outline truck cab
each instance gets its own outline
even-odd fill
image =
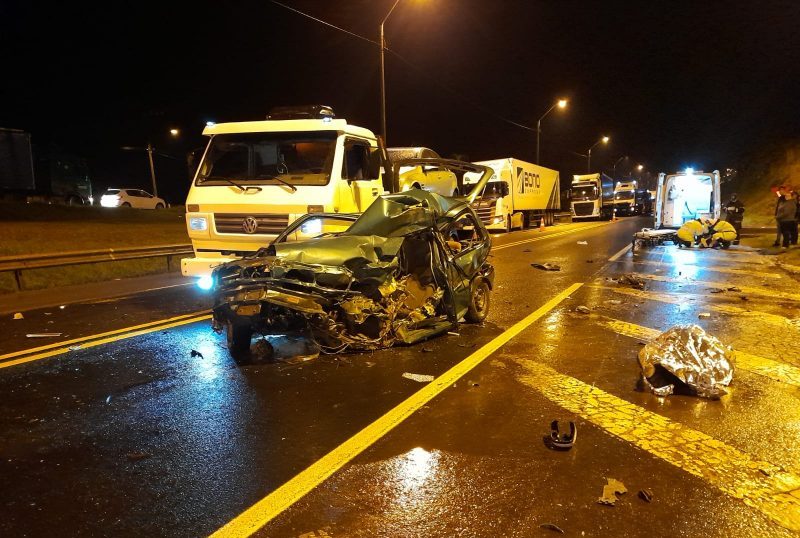
[[[571,206],[573,219],[587,219],[591,218],[610,219],[613,213],[613,194],[614,184],[611,178],[601,173],[574,175],[570,191]]]
[[[671,174],[659,173],[656,195],[655,214],[655,228],[680,228],[686,221],[699,218],[719,218],[721,210],[720,176],[718,170],[708,173],[688,168],[684,171]]]
[[[625,182],[617,181],[614,190],[614,209],[618,215],[632,215],[640,212],[637,202],[637,195],[636,193],[638,186],[636,181],[627,181]]]
[[[382,156],[376,136],[367,129],[348,124],[345,119],[336,119],[329,106],[273,108],[266,120],[207,125],[203,133],[210,139],[193,179],[186,202],[186,222],[195,257],[182,259],[182,275],[197,277],[207,276],[218,265],[254,253],[268,244],[294,220],[308,213],[361,213],[384,191],[381,169]]]

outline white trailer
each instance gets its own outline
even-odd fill
[[[611,219],[613,215],[614,189],[613,179],[605,174],[601,173],[574,175],[570,191],[572,219],[587,219],[591,218],[604,219]]]
[[[482,196],[475,202],[475,209],[482,221],[489,230],[502,231],[509,231],[515,228],[523,228],[543,220],[547,226],[554,222],[554,214],[560,210],[559,185],[559,172],[514,158],[503,158],[473,163],[490,167],[494,173],[487,184]],[[465,188],[476,183],[481,178],[476,174],[466,173],[463,178]]]
[[[680,228],[686,221],[699,218],[719,218],[721,211],[721,195],[719,170],[708,173],[689,168],[684,171],[671,174],[659,173],[656,195],[655,216],[655,228]]]

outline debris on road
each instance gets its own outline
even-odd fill
[[[76,351],[82,349],[82,345],[78,344],[77,345],[69,346],[68,350],[69,349],[71,351]]]
[[[557,525],[549,523],[544,523],[539,525],[539,527],[545,529],[550,530],[556,532],[560,534],[565,534],[565,531]]]
[[[25,335],[28,338],[45,338],[58,337],[62,336],[62,333],[30,333]]]
[[[561,432],[559,428],[559,420],[553,420],[551,424],[551,430],[550,435],[547,439],[547,447],[556,450],[569,450],[574,444],[577,438],[577,429],[575,423],[571,421],[569,423],[569,432]]]
[[[602,497],[598,498],[597,503],[612,506],[619,500],[616,494],[623,494],[627,493],[627,490],[622,482],[612,478],[608,478],[607,483],[603,488],[603,492]]]
[[[577,241],[577,244],[580,245],[588,245],[588,242],[586,241]]]
[[[19,320],[24,319],[24,315],[20,312],[18,312],[13,315],[13,320]]]
[[[198,357],[201,359],[205,358],[204,357],[202,353],[193,349],[191,351],[191,358]]]
[[[535,268],[547,271],[560,271],[562,266],[548,262],[542,264],[538,263],[532,263],[531,266]]]
[[[639,362],[641,367],[643,383],[650,391],[659,396],[666,396],[674,393],[676,384],[686,387],[690,394],[715,399],[725,394],[724,387],[731,383],[733,375],[733,350],[723,344],[715,337],[706,333],[702,328],[696,325],[674,327],[658,336],[641,349],[639,353]]]
[[[430,382],[434,380],[434,376],[430,375],[409,373],[409,372],[402,373],[402,377],[416,382],[425,383]]]
[[[604,301],[605,304],[614,305],[619,305],[623,304],[623,301],[614,299],[612,299]]]
[[[588,314],[590,313],[590,309],[584,305],[579,305],[581,306],[576,307],[575,311],[582,314]]]
[[[707,312],[702,312],[704,313],[699,313],[698,316],[699,319],[709,319],[711,316],[711,314]]]
[[[429,347],[422,347],[421,350],[424,353],[429,353],[434,351],[434,349]]]
[[[452,331],[448,331],[447,334],[451,336],[461,336],[460,333]]]
[[[617,283],[623,285],[628,285],[636,289],[640,289],[641,290],[645,289],[645,280],[642,278],[632,273],[628,273],[623,275],[618,279]]]
[[[639,499],[640,498],[648,503],[652,502],[653,495],[652,492],[646,489],[643,489],[638,492]]]
[[[735,286],[733,286],[727,288],[727,291],[736,292],[740,292],[743,291],[739,288]]]
[[[726,290],[719,288],[710,288],[709,291],[713,294],[723,293]]]

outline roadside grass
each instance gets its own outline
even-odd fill
[[[119,208],[115,209],[37,205],[33,204],[0,204],[0,226],[2,237],[0,244],[0,256],[77,251],[99,249],[170,244],[188,244],[189,240],[186,232],[183,206],[159,211],[150,211]]]
[[[158,211],[123,208],[76,207],[36,204],[0,203],[0,256],[55,253],[116,248],[190,243],[185,226],[185,208],[181,206]],[[25,290],[50,288],[160,273],[178,270],[180,261],[173,256],[168,265],[166,257],[140,259],[28,270],[22,271],[22,281]],[[0,294],[17,291],[13,273],[3,271],[0,275]]]

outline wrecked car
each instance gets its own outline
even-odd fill
[[[490,168],[444,159],[409,159],[392,163],[395,171],[401,166],[434,165],[459,172],[476,171],[485,176],[466,198],[445,197],[418,189],[380,196],[362,215],[315,213],[299,218],[266,247],[253,256],[221,265],[213,271],[214,293],[213,328],[226,332],[229,350],[234,357],[249,350],[253,334],[287,334],[304,336],[314,342],[321,352],[334,353],[349,350],[372,350],[399,344],[412,344],[449,330],[461,319],[478,324],[488,315],[495,271],[488,260],[491,244],[490,236],[470,205],[491,175]]]

